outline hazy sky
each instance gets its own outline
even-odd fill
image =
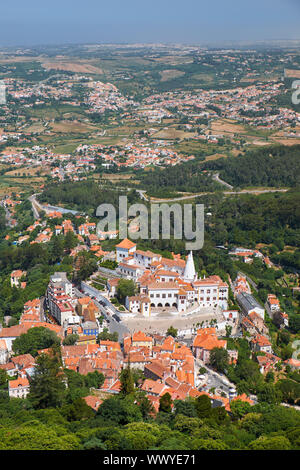
[[[0,45],[27,45],[67,43],[116,42],[168,42],[189,43],[218,42],[224,40],[245,40],[300,39],[300,0],[166,0],[51,0],[46,2],[42,0],[16,0],[8,2],[1,2],[0,13]]]

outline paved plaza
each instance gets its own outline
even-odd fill
[[[122,323],[127,326],[130,331],[133,332],[141,330],[145,332],[162,334],[166,332],[171,325],[178,330],[178,333],[183,332],[186,334],[191,333],[201,325],[206,326],[210,326],[210,322],[213,320],[221,320],[221,310],[215,309],[204,308],[196,313],[185,316],[181,314],[174,315],[166,311],[161,311],[161,313],[148,317],[138,316],[138,315],[132,318],[122,318]]]

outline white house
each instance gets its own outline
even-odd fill
[[[127,309],[128,310],[133,313],[139,313],[145,316],[150,316],[151,314],[151,310],[150,299],[148,296],[142,295],[139,295],[135,296],[128,297],[127,296],[125,305]]]
[[[125,239],[117,245],[116,246],[116,260],[118,263],[127,258],[131,255],[136,251],[136,244],[127,239]]]
[[[146,269],[142,266],[136,265],[135,266],[133,258],[129,258],[124,261],[119,263],[118,270],[119,271],[121,275],[125,276],[129,279],[131,279],[135,281],[140,277],[142,276],[145,270]]]
[[[20,270],[16,270],[11,273],[11,286],[14,287],[20,287],[21,283],[21,278],[26,275],[26,272]]]
[[[29,382],[27,378],[24,378],[20,377],[15,380],[10,380],[9,383],[9,397],[12,398],[25,398],[29,394],[30,388]]]
[[[210,277],[198,280],[192,283],[192,284],[196,291],[196,298],[200,306],[204,308],[209,307],[216,307],[218,306],[226,311],[228,307],[228,292],[229,288],[227,283],[223,282],[219,276],[210,276]]]
[[[156,261],[160,261],[162,257],[158,254],[153,253],[150,251],[148,251],[136,250],[133,255],[135,263],[135,264],[143,266],[148,269],[152,263]]]
[[[270,308],[271,318],[275,312],[279,312],[280,310],[280,303],[275,294],[269,294],[267,298],[267,306]]]

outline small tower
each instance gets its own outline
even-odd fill
[[[188,282],[192,282],[196,280],[197,279],[197,275],[195,269],[192,251],[190,251],[189,255],[188,255],[186,263],[183,277],[184,281]]]

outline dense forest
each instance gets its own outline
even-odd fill
[[[274,145],[247,151],[244,156],[223,158],[214,161],[206,162],[203,166],[207,169],[219,171],[220,177],[233,186],[242,188],[254,186],[277,187],[292,187],[300,185],[300,145],[289,146],[277,145]]]
[[[284,193],[267,193],[258,195],[248,194],[241,194],[234,196],[225,196],[221,193],[202,196],[195,199],[195,204],[204,204],[205,214],[205,226],[204,249],[211,244],[214,246],[221,245],[231,246],[242,245],[253,248],[259,243],[263,243],[273,246],[272,254],[283,250],[286,245],[298,248],[300,241],[300,190],[292,189]],[[185,249],[184,240],[165,240],[141,241],[142,249],[155,249],[180,252],[184,255]],[[297,249],[294,253],[286,253],[284,257],[285,265],[296,269],[300,269]],[[182,201],[182,206],[187,202]],[[186,203],[191,204],[192,200]]]
[[[147,190],[147,195],[159,197],[169,197],[174,191],[191,192],[211,192],[223,189],[221,185],[215,182],[202,171],[201,163],[198,159],[193,161],[179,165],[162,169],[163,168],[156,168],[152,171],[144,172],[141,176],[137,175],[140,180],[140,185],[142,188]]]
[[[39,197],[39,202],[55,205],[67,206],[67,208],[85,212],[94,215],[98,206],[102,204],[113,204],[118,214],[119,200],[119,195],[127,195],[128,199],[128,202],[132,203],[139,199],[135,192],[117,191],[113,188],[106,187],[102,187],[91,179],[86,181],[74,182],[52,183],[48,184],[43,192]]]
[[[262,148],[249,150],[243,155],[236,157],[229,157],[205,162],[204,159],[198,158],[192,161],[171,167],[165,168],[156,168],[152,171],[137,173],[141,188],[146,189],[149,196],[162,197],[172,197],[175,192],[210,192],[224,190],[224,186],[220,185],[211,178],[211,171],[218,172],[221,178],[235,188],[256,187],[294,187],[300,185],[300,144],[289,147],[280,145],[272,145]]]
[[[214,241],[217,245],[226,243],[250,246],[255,246],[256,243],[275,244],[279,249],[283,249],[284,245],[290,245],[295,247],[299,247],[300,235],[300,192],[297,188],[284,193],[269,193],[258,195],[245,194],[232,197],[220,197],[216,198],[211,196],[205,198],[197,199],[205,204],[206,209],[212,213],[212,217],[206,216],[206,229],[211,235]]]

